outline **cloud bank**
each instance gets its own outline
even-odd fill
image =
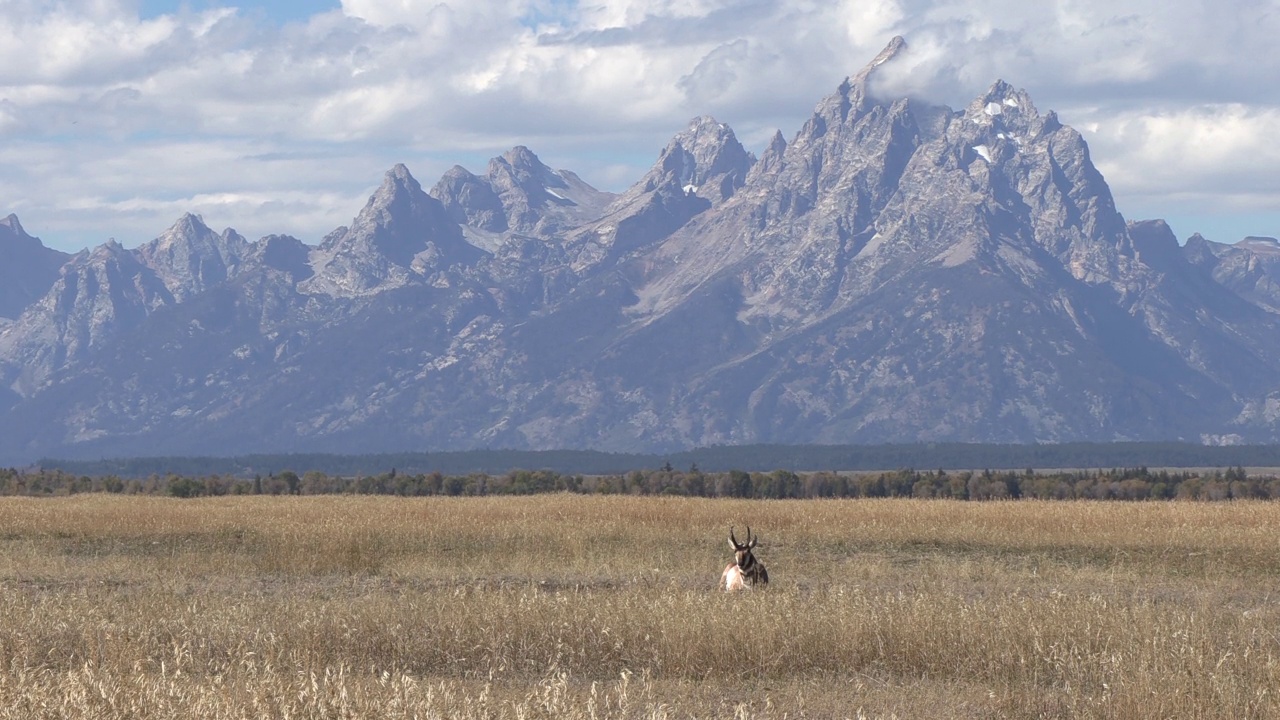
[[[136,2],[9,0],[0,10],[0,213],[15,212],[50,244],[70,251],[114,237],[131,246],[156,236],[185,210],[201,213],[212,226],[234,226],[249,237],[285,231],[312,243],[351,218],[390,165],[403,161],[428,186],[454,162],[476,169],[512,145],[527,144],[550,164],[575,170],[593,184],[616,190],[639,177],[669,137],[694,115],[714,114],[758,150],[777,127],[790,137],[817,101],[872,58],[894,34],[906,36],[911,52],[893,65],[882,89],[961,107],[999,78],[1029,91],[1035,101],[1084,133],[1123,213],[1132,218],[1167,216],[1182,237],[1196,231],[1226,242],[1249,234],[1280,234],[1280,177],[1271,171],[1280,152],[1280,56],[1269,49],[1280,28],[1280,8],[1274,1],[1190,2],[1063,0],[1042,3],[905,0],[773,3],[762,0],[346,0],[340,8],[279,25],[251,3],[141,17]]]

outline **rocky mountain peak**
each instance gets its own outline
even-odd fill
[[[384,174],[383,186],[396,183],[409,184],[417,185],[416,179],[414,178],[406,165],[402,163],[397,163]]]
[[[489,164],[487,174],[489,183],[505,211],[508,225],[519,232],[534,234],[544,215],[542,211],[548,204],[571,203],[560,191],[568,187],[565,179],[545,164],[526,146],[516,146],[499,157],[493,158]]]
[[[392,167],[351,225],[333,231],[316,250],[288,237],[270,236],[241,250],[238,267],[225,260],[244,240],[230,230],[217,235],[196,216],[186,216],[148,246],[132,253],[113,242],[75,257],[48,292],[0,330],[0,454],[242,453],[265,447],[357,451],[488,446],[628,450],[746,442],[1051,441],[1224,437],[1274,443],[1280,432],[1280,243],[1257,237],[1233,247],[1192,237],[1183,250],[1161,220],[1124,224],[1080,134],[1035,108],[1027,94],[999,80],[959,110],[870,92],[881,78],[888,83],[906,43],[897,37],[864,70],[844,79],[789,142],[778,132],[755,164],[727,126],[708,116],[694,118],[667,142],[644,178],[619,198],[595,190],[566,170],[552,170],[524,145],[502,152],[481,175],[454,166],[427,195],[403,165]],[[214,281],[215,257],[236,274],[216,288],[178,300],[163,283]],[[341,362],[355,347],[377,355],[376,362]],[[0,236],[18,234],[16,220],[0,223]]]
[[[172,303],[174,299],[154,271],[140,261],[138,252],[128,250],[115,240],[111,239],[93,249],[81,251],[60,267],[54,280],[39,299],[32,303],[13,325],[13,333],[0,335],[0,356],[7,357],[13,365],[5,378],[14,391],[22,395],[42,386],[53,373],[80,360],[121,331],[139,325],[155,308]]]
[[[12,237],[27,236],[16,214],[10,214],[0,220],[0,226],[10,231],[0,235],[0,237],[8,236]]]
[[[397,164],[385,174],[383,181],[354,220],[350,229],[351,233],[378,235],[386,241],[378,243],[378,249],[407,265],[413,254],[420,250],[424,239],[420,231],[437,229],[442,220],[448,222],[440,202],[427,195],[405,165]],[[399,245],[389,242],[394,238],[404,242]]]
[[[963,114],[970,124],[980,127],[994,127],[997,131],[1026,127],[1039,119],[1039,114],[1027,93],[1014,88],[1002,80],[998,80],[983,94],[975,98],[966,109]]]
[[[1155,251],[1164,252],[1178,247],[1177,239],[1172,229],[1165,220],[1161,219],[1133,221],[1128,223],[1128,229],[1133,238],[1135,247],[1139,252],[1146,251]]]
[[[1112,282],[1126,274],[1120,266],[1132,260],[1133,249],[1126,225],[1103,178],[1091,160],[1087,144],[1079,132],[1061,124],[1053,111],[1040,115],[1028,94],[999,80],[962,110],[949,117],[942,134],[930,133],[922,152],[934,162],[955,167],[961,173],[955,176],[986,196],[986,212],[1004,226],[1006,212],[1025,215],[1028,222],[1015,223],[1031,232],[1029,239],[1056,256],[1076,278],[1095,283]],[[997,228],[997,236],[1007,234]]]
[[[234,275],[248,246],[244,238],[230,228],[220,234],[208,227],[200,216],[189,212],[183,214],[175,223],[157,238],[138,248],[137,253],[141,262],[154,271],[175,299],[179,301],[202,292]]]
[[[388,224],[421,212],[421,206],[426,195],[418,182],[404,164],[397,164],[386,172],[382,183],[370,198],[365,207],[355,221],[356,225],[369,225]]]
[[[901,36],[894,36],[882,50],[873,58],[871,62],[860,71],[855,77],[859,79],[864,79],[870,75],[875,69],[897,57],[906,50],[908,46],[906,40]]]
[[[1277,238],[1265,236],[1248,236],[1243,239],[1234,245],[1234,247],[1247,250],[1258,253],[1275,254],[1280,254],[1280,242]]]
[[[509,228],[503,203],[488,180],[472,173],[461,166],[455,165],[446,172],[432,189],[431,196],[441,201],[450,218],[457,223],[493,233],[501,233]]]
[[[1163,271],[1173,264],[1183,262],[1184,258],[1175,234],[1165,220],[1158,219],[1132,222],[1128,223],[1128,231],[1139,260],[1150,267]]]
[[[44,247],[39,239],[28,234],[15,214],[10,214],[4,218],[0,218],[0,253],[20,253],[24,255],[37,254],[46,255],[52,253],[57,254],[64,261],[68,255]]]
[[[14,319],[45,293],[58,277],[59,269],[71,256],[44,246],[39,239],[31,236],[26,232],[16,215],[11,214],[0,220],[0,319]]]
[[[458,265],[471,265],[485,253],[466,241],[460,228],[440,201],[424,192],[418,182],[403,164],[397,164],[385,174],[384,180],[349,227],[340,228],[329,234],[315,252],[312,264],[316,274],[299,287],[306,292],[339,296],[366,295],[405,285],[412,275],[427,275]]]
[[[636,187],[642,192],[662,191],[673,194],[680,193],[705,199],[715,205],[729,198],[745,184],[745,179],[755,159],[739,142],[730,127],[710,116],[701,116],[693,119],[685,129],[675,135],[661,153],[655,165]]]
[[[190,235],[194,235],[211,229],[204,222],[202,216],[189,212],[185,212],[165,234],[175,234],[180,233]]]
[[[107,258],[116,257],[128,253],[128,250],[114,238],[109,238],[107,241],[88,251],[82,251],[77,257],[85,256],[91,259],[96,258]]]
[[[449,216],[455,221],[467,227],[468,238],[475,244],[489,250],[496,250],[503,240],[495,234],[511,232],[539,238],[551,238],[598,217],[614,196],[594,188],[569,171],[553,169],[545,164],[527,146],[517,146],[490,160],[484,176],[478,176],[458,166],[448,170],[431,192],[431,196],[439,199]]]
[[[563,184],[563,180],[556,176],[554,171],[543,163],[529,148],[523,145],[517,145],[498,158],[491,160],[491,169],[496,164],[500,166],[505,165],[526,178],[536,178],[545,182],[549,179],[552,183]]]
[[[1218,261],[1218,253],[1226,247],[1208,240],[1199,233],[1194,233],[1183,245],[1181,249],[1183,254],[1192,264],[1211,269]]]
[[[781,131],[777,129],[763,152],[758,161],[754,164],[749,172],[746,184],[750,185],[755,181],[755,176],[775,174],[780,170],[787,148],[787,143]]]
[[[815,108],[813,116],[799,134],[809,138],[821,136],[829,126],[853,122],[877,103],[877,96],[886,95],[890,104],[899,99],[891,94],[882,92],[873,87],[878,79],[878,70],[906,51],[908,46],[902,37],[896,35],[875,58],[855,74],[844,79],[834,93],[822,99]]]
[[[1051,111],[1041,116],[1028,93],[999,79],[985,93],[975,98],[960,114],[964,121],[957,126],[958,136],[968,137],[975,143],[983,143],[990,149],[1001,147],[1015,152],[1023,146],[1054,133],[1063,128],[1055,113]],[[1076,136],[1071,141],[1079,144],[1084,153],[1083,140],[1073,131],[1069,131]]]
[[[730,127],[709,116],[695,117],[669,141],[645,176],[610,204],[599,220],[577,231],[568,243],[574,247],[572,265],[578,272],[659,243],[684,226],[694,217],[717,205],[721,205],[744,186],[755,159],[739,142]]]
[[[1253,304],[1280,316],[1280,240],[1264,236],[1250,236],[1233,244],[1217,243],[1205,239],[1197,233],[1188,240],[1182,250],[1188,261],[1210,272],[1215,281],[1229,288]],[[1280,398],[1280,391],[1275,397]]]

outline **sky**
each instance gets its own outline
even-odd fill
[[[60,250],[75,251],[114,239],[131,248],[159,235],[185,212],[195,212],[217,230],[232,226],[251,240],[272,233],[291,234],[311,244],[355,216],[390,167],[403,162],[427,189],[454,163],[482,173],[489,158],[522,143],[553,167],[571,169],[600,189],[622,190],[641,176],[667,141],[693,117],[707,113],[730,125],[747,148],[759,153],[777,128],[791,139],[823,97],[869,62],[896,34],[905,37],[910,52],[894,61],[894,92],[961,109],[999,78],[1027,91],[1041,112],[1052,111],[1083,134],[1124,215],[1130,219],[1165,218],[1182,240],[1197,232],[1220,243],[1280,234],[1280,37],[1280,0],[743,0],[329,0],[280,2],[199,0],[0,0],[0,217],[15,212],[28,232]]]

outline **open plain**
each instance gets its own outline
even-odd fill
[[[55,498],[0,498],[0,718],[898,718],[1277,718],[1280,707],[1280,503],[873,500],[755,501],[568,495],[493,498],[226,497],[191,500],[94,494]],[[714,587],[728,558],[727,529],[749,525],[762,540],[756,553],[773,579],[768,589],[727,596]]]

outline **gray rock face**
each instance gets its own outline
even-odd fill
[[[643,178],[619,196],[599,192],[568,171],[550,169],[524,146],[493,159],[482,176],[455,166],[426,194],[404,166],[395,166],[350,226],[334,230],[316,249],[281,235],[249,243],[229,229],[219,235],[188,215],[151,243],[130,252],[113,243],[74,257],[0,329],[0,457],[430,449],[496,447],[659,450],[715,443],[1180,439],[1213,442],[1280,440],[1280,243],[1265,237],[1225,246],[1195,236],[1181,246],[1163,221],[1125,222],[1079,133],[1036,107],[1025,93],[999,81],[960,111],[882,94],[877,74],[909,49],[897,39],[864,69],[841,82],[789,141],[779,131],[755,161],[723,123],[701,116],[675,135]]]
[[[1184,248],[1188,261],[1208,271],[1215,280],[1251,302],[1273,313],[1280,313],[1280,243],[1272,238],[1249,237],[1231,246],[1210,241],[1197,234],[1189,239]]]
[[[517,146],[500,157],[491,159],[484,177],[477,176],[458,166],[448,171],[431,191],[432,196],[439,199],[453,220],[480,234],[471,236],[472,242],[488,249],[495,249],[502,239],[491,235],[508,233],[548,239],[597,218],[614,196],[594,188],[568,170],[552,170],[525,146]]]
[[[503,233],[509,228],[503,203],[488,181],[473,174],[460,166],[454,166],[444,175],[431,192],[432,196],[440,200],[454,222],[492,233]]]
[[[210,289],[227,280],[235,274],[249,243],[241,236],[229,229],[220,235],[208,228],[199,217],[189,213],[183,215],[175,224],[159,237],[137,249],[136,254],[141,263],[152,270],[163,283],[175,302],[182,302]]]
[[[29,305],[46,293],[58,277],[58,270],[71,256],[45,247],[39,240],[27,234],[15,215],[11,214],[4,218],[0,218],[0,327],[19,316]]]
[[[755,158],[742,147],[729,127],[708,116],[695,119],[664,148],[655,164],[643,178],[605,208],[603,217],[570,234],[567,244],[575,271],[583,273],[653,247],[687,224],[696,216],[729,198],[742,187]]]
[[[378,292],[410,283],[415,278],[426,278],[457,265],[465,266],[477,261],[484,252],[465,241],[461,230],[438,200],[426,194],[404,165],[397,165],[387,173],[383,183],[350,226],[337,229],[325,238],[310,260],[315,274],[301,285],[305,292],[348,297]]]
[[[61,269],[60,277],[44,297],[26,309],[13,325],[0,333],[0,367],[5,384],[20,395],[27,396],[38,393],[57,371],[91,363],[96,352],[122,333],[139,326],[152,311],[174,302],[174,297],[154,270],[142,264],[136,253],[125,249],[113,240],[93,250],[79,253]]]

